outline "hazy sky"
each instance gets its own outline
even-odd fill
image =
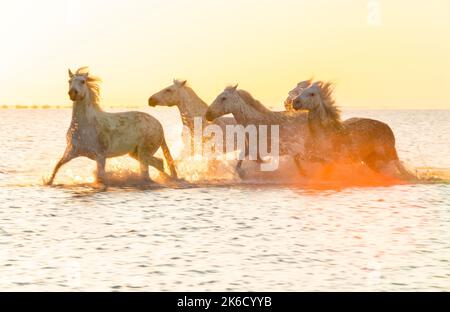
[[[335,81],[338,103],[345,107],[394,108],[450,108],[450,0],[413,1],[409,0],[253,0],[156,0],[150,1],[72,0],[10,1],[0,0],[0,104],[70,105],[67,93],[67,69],[89,65],[92,73],[103,77],[103,105],[145,105],[150,95],[171,83],[175,77],[188,79],[192,87],[205,101],[210,102],[228,84],[237,83],[267,105],[279,106],[289,90],[299,81],[313,76],[318,79]]]

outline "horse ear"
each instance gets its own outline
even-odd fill
[[[179,80],[175,79],[174,82],[176,84],[181,87],[183,87],[187,84],[187,80]]]
[[[187,81],[188,80],[183,80],[183,81],[176,79],[174,79],[173,82],[175,85],[182,87],[186,85]]]
[[[68,73],[70,78],[73,78],[74,75],[70,69],[68,69]]]
[[[232,90],[236,91],[238,87],[238,84],[237,84],[233,86],[232,89]]]

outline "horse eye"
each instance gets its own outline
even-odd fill
[[[83,80],[80,82],[83,84],[85,84],[85,81]]]
[[[172,90],[170,89],[166,89],[165,92],[168,93],[172,92]]]
[[[315,93],[310,93],[310,96],[313,97],[315,96]]]
[[[221,100],[222,102],[226,100],[226,97],[222,97]]]

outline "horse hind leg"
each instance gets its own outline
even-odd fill
[[[369,159],[369,161],[364,160],[365,163],[372,169],[379,173],[403,180],[410,181],[417,180],[417,176],[410,172],[404,167],[399,158],[395,147],[391,146],[385,146],[383,153],[373,153]]]
[[[149,173],[149,165],[153,166],[155,165],[160,166],[161,165],[157,162],[153,160],[153,153],[150,151],[143,148],[137,148],[136,150],[128,154],[130,155],[130,156],[138,161],[140,165],[140,172],[141,178],[145,181],[151,181],[151,179]]]
[[[104,184],[106,179],[105,167],[106,165],[106,158],[104,157],[100,157],[96,159],[97,164],[96,181],[96,182],[100,184]]]
[[[398,159],[393,159],[384,154],[377,153],[373,153],[364,158],[364,163],[372,170],[378,174],[384,175],[384,176],[396,178],[400,178],[398,172],[397,165]]]
[[[163,159],[157,157],[151,156],[153,157],[148,157],[147,162],[149,166],[151,166],[164,173],[164,163]]]
[[[418,179],[417,175],[408,170],[399,159],[397,151],[395,147],[395,145],[391,145],[384,148],[388,151],[386,153],[386,157],[391,165],[394,167],[400,179],[412,182],[418,180]]]
[[[382,173],[382,167],[386,167],[382,165],[385,163],[385,162],[382,157],[382,156],[376,153],[372,153],[363,158],[363,160],[364,164],[372,170],[377,173]]]
[[[146,155],[140,155],[139,159],[138,159],[140,163],[140,172],[143,179],[147,181],[151,181],[151,180],[148,167],[151,166],[155,168],[159,171],[163,173],[164,173],[164,163],[162,159],[154,156]]]
[[[392,171],[397,173],[397,177],[404,181],[409,182],[416,182],[419,180],[417,175],[407,169],[399,159],[395,159],[390,161],[390,167],[393,168]]]
[[[145,181],[151,181],[151,179],[149,174],[148,163],[140,161],[140,172],[141,178]]]
[[[170,172],[171,176],[173,179],[177,179],[178,178],[178,174],[175,165],[175,163],[168,147],[164,137],[163,136],[161,144],[161,148],[163,152],[165,158],[169,167]],[[161,170],[160,171],[164,173],[164,168]],[[163,167],[163,162],[162,165]]]

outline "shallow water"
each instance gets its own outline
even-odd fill
[[[309,189],[284,183],[283,177],[291,170],[288,163],[284,164],[280,174],[253,177],[246,182],[239,182],[230,165],[224,165],[221,176],[209,181],[181,162],[180,173],[195,183],[178,185],[176,189],[163,185],[143,185],[131,183],[137,164],[125,157],[108,161],[108,169],[116,183],[105,191],[91,186],[95,163],[85,159],[74,160],[62,169],[53,188],[42,186],[42,179],[49,174],[65,146],[65,133],[70,120],[70,110],[4,110],[0,112],[0,236],[0,290],[147,290],[235,291],[378,290],[450,290],[450,188],[448,182],[450,167],[450,111],[345,111],[346,116],[374,117],[390,124],[396,134],[400,157],[412,168],[427,176],[441,178],[441,182],[371,187],[351,187],[336,189]],[[181,128],[176,111],[171,109],[143,109],[163,121],[171,150],[176,155],[179,149],[179,135]]]

